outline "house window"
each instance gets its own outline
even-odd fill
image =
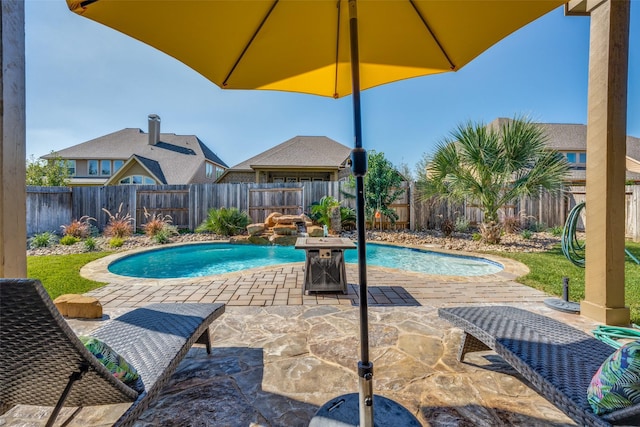
[[[220,177],[224,172],[224,169],[219,167],[216,167],[216,179]]]
[[[298,181],[296,177],[287,177],[286,180],[287,183],[294,183]]]
[[[88,175],[91,176],[97,176],[98,174],[98,160],[88,160]]]
[[[70,176],[75,176],[76,172],[76,161],[74,160],[60,160],[59,165],[67,169],[67,174]]]
[[[113,170],[114,174],[116,172],[123,166],[124,162],[123,160],[114,160],[113,163]]]
[[[576,153],[566,153],[567,162],[571,164],[575,164],[576,162]]]
[[[157,184],[155,180],[149,177],[140,175],[135,175],[131,176],[128,176],[123,178],[118,182],[121,184],[128,184],[143,185],[141,184],[148,185],[152,185]]]
[[[214,174],[214,172],[215,166],[210,163],[206,163],[206,177],[208,178],[212,178]]]
[[[101,175],[106,176],[110,176],[111,174],[111,161],[109,160],[102,160],[100,161],[101,169]]]
[[[587,157],[586,153],[579,153],[579,163],[584,164],[586,164],[586,157]]]
[[[66,163],[67,169],[69,176],[75,176],[76,174],[76,161],[74,160],[67,160]]]

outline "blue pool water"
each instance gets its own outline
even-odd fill
[[[185,245],[146,251],[121,258],[110,264],[108,270],[112,273],[125,276],[148,278],[169,278],[198,277],[221,274],[272,265],[305,261],[305,250],[297,250],[291,246],[273,246],[239,245],[220,243],[201,244]],[[421,273],[444,275],[475,276],[497,273],[504,268],[499,264],[482,258],[444,254],[430,251],[376,244],[367,244],[367,265],[386,267]],[[345,262],[357,264],[357,250],[345,250]]]

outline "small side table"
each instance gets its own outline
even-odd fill
[[[356,249],[355,243],[348,239],[327,237],[321,238],[299,237],[296,242],[295,249],[304,249],[306,252],[306,256],[303,291],[306,296],[311,292],[340,291],[344,294],[347,294],[347,284],[344,254],[344,249]]]

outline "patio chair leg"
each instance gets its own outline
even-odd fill
[[[458,361],[463,362],[466,353],[487,350],[492,349],[489,347],[472,335],[471,335],[466,332],[464,332],[458,354]]]
[[[206,350],[208,354],[211,354],[211,341],[209,332],[209,328],[207,328],[203,334],[198,338],[196,342],[200,344],[204,344],[206,346]]]
[[[83,376],[88,370],[90,366],[83,364],[80,368],[80,372],[74,372],[70,375],[69,380],[65,388],[52,412],[45,426],[46,427],[52,427],[67,397],[70,392],[72,387],[76,381],[80,380]]]

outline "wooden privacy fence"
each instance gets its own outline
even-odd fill
[[[151,214],[171,215],[174,225],[181,229],[193,230],[206,219],[209,208],[234,207],[248,213],[254,222],[263,222],[269,213],[296,214],[309,211],[311,203],[319,201],[323,196],[333,196],[345,206],[355,208],[354,188],[347,182],[306,182],[302,183],[256,184],[210,184],[143,186],[130,185],[101,187],[27,187],[27,234],[31,235],[46,231],[61,232],[60,226],[86,215],[95,218],[100,230],[107,224],[109,216],[103,209],[121,216],[129,214],[133,217],[135,226],[139,228],[145,223],[144,208]],[[443,220],[464,217],[472,223],[482,222],[482,209],[470,203],[455,204],[422,199],[416,190],[415,183],[404,183],[405,191],[397,201],[391,206],[399,216],[394,228],[417,230],[438,228]],[[585,199],[585,186],[575,186],[556,193],[544,193],[538,198],[524,197],[507,207],[500,213],[501,217],[512,216],[518,218],[526,224],[541,223],[547,226],[562,226],[571,208]],[[640,186],[626,186],[626,236],[640,242]],[[382,227],[386,229],[394,227],[390,221],[382,217]],[[379,229],[380,223],[376,222],[375,227]],[[584,216],[580,228],[584,225]]]

